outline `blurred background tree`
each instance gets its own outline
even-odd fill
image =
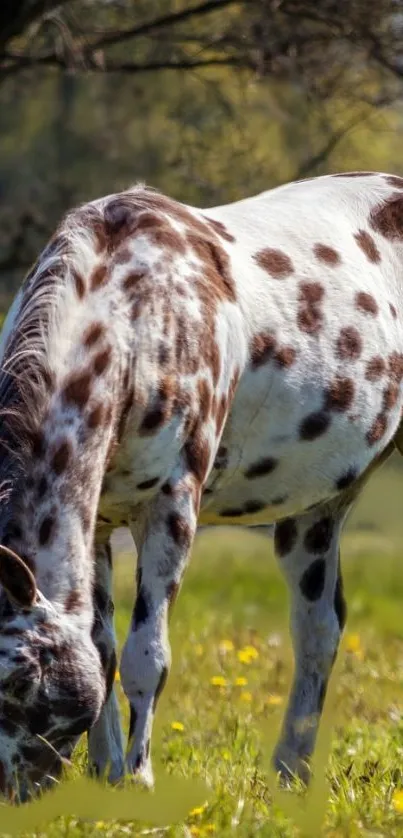
[[[143,180],[181,200],[205,206],[239,198],[292,179],[338,170],[362,168],[401,171],[403,67],[403,0],[198,0],[2,0],[0,7],[0,308],[5,308],[19,283],[67,207]]]

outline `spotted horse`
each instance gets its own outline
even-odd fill
[[[295,676],[274,763],[284,779],[294,772],[306,780],[325,693],[346,616],[339,557],[340,532],[348,510],[369,475],[402,442],[403,314],[403,178],[388,174],[350,173],[296,182],[226,206],[201,211],[142,186],[86,204],[66,216],[25,281],[8,314],[1,337],[0,408],[0,787],[6,795],[24,798],[35,785],[44,786],[58,774],[82,733],[87,732],[90,768],[114,782],[127,770],[149,785],[153,782],[150,749],[153,716],[170,667],[167,618],[180,586],[198,524],[275,524],[275,551],[290,589]],[[121,524],[129,525],[138,549],[137,587],[131,623],[121,659],[121,681],[131,709],[128,752],[124,748],[113,685],[116,663],[111,582],[110,534]]]

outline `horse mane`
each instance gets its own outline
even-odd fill
[[[23,473],[27,458],[34,456],[40,443],[42,423],[56,383],[49,350],[51,339],[62,326],[61,297],[73,297],[80,291],[83,275],[93,267],[96,250],[96,231],[102,224],[102,212],[94,205],[87,205],[68,214],[27,275],[19,293],[19,304],[15,312],[11,308],[3,328],[6,333],[0,363],[0,501],[9,491],[9,485],[19,473]]]
[[[169,200],[155,190],[140,183],[123,192],[107,196],[74,209],[65,216],[55,233],[24,280],[19,296],[19,304],[16,310],[12,307],[3,327],[3,346],[0,350],[0,501],[8,491],[7,484],[13,481],[18,472],[24,473],[24,466],[40,446],[41,426],[56,385],[56,374],[52,367],[52,349],[66,330],[64,319],[65,306],[59,304],[62,298],[71,303],[72,310],[76,312],[78,299],[84,296],[87,280],[102,254],[111,254],[119,242],[119,232],[141,212],[150,208],[164,211]]]

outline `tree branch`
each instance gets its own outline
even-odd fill
[[[87,63],[85,69],[89,72],[102,72],[131,74],[153,72],[161,70],[176,70],[193,69],[217,66],[223,66],[252,67],[248,62],[240,57],[230,56],[221,58],[217,57],[172,61],[167,61],[144,63],[104,61],[97,61],[95,57],[91,57],[91,62]],[[62,57],[52,53],[45,56],[24,56],[7,53],[5,57],[14,63],[9,67],[2,70],[2,74],[15,73],[28,67],[37,66],[53,66],[66,69],[71,65]]]
[[[243,0],[203,0],[205,1],[196,6],[177,12],[162,16],[151,21],[139,25],[123,31],[107,33],[97,40],[89,44],[89,49],[91,50],[107,47],[137,37],[147,35],[154,30],[162,27],[167,28],[195,17],[199,17],[232,5],[239,5]]]
[[[367,33],[367,36],[371,43],[372,47],[370,53],[370,57],[374,58],[377,62],[379,64],[392,73],[400,79],[403,78],[403,66],[400,67],[395,63],[386,58],[382,49],[382,44],[372,31],[371,33]]]
[[[306,177],[315,170],[317,166],[324,162],[334,150],[340,141],[355,127],[366,120],[368,117],[366,114],[358,117],[355,117],[348,122],[346,126],[335,131],[331,135],[326,141],[322,148],[300,165],[293,179],[295,180],[302,179]]]

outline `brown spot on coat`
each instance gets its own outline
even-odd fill
[[[399,386],[395,383],[391,383],[383,390],[383,399],[382,412],[393,409],[398,401],[400,391]]]
[[[377,416],[373,424],[367,433],[366,438],[369,445],[372,445],[380,441],[384,435],[387,429],[387,418],[385,414],[381,412]]]
[[[166,415],[162,406],[156,406],[156,407],[146,412],[139,428],[139,433],[143,435],[155,434],[159,428],[166,422]]]
[[[109,252],[117,248],[128,235],[132,232],[135,225],[138,213],[138,208],[134,202],[134,196],[124,195],[114,197],[110,200],[104,209],[104,228]]]
[[[91,374],[89,371],[85,370],[78,373],[73,373],[67,381],[62,391],[63,398],[66,403],[72,405],[79,407],[83,407],[87,403],[90,396]]]
[[[83,299],[85,295],[86,289],[85,282],[81,274],[77,270],[73,270],[72,273],[73,280],[75,287],[76,292],[79,299]]]
[[[123,289],[125,292],[129,292],[138,286],[140,280],[142,280],[147,275],[145,271],[136,270],[136,271],[133,270],[126,276],[123,282]]]
[[[158,363],[161,368],[168,365],[170,358],[170,347],[161,341],[159,345],[158,352]]]
[[[112,355],[112,350],[110,346],[107,346],[106,348],[98,352],[95,356],[93,360],[93,368],[96,375],[99,376],[103,374],[110,364]]]
[[[333,533],[333,522],[331,517],[328,516],[321,519],[311,526],[307,531],[304,538],[304,546],[308,553],[323,553],[328,551],[331,545]]]
[[[133,255],[129,247],[125,246],[121,246],[114,255],[113,260],[114,265],[120,265],[125,264],[131,261]]]
[[[390,354],[388,359],[389,363],[389,372],[390,376],[395,383],[400,383],[403,377],[403,353],[394,352]]]
[[[381,261],[381,256],[373,238],[367,231],[360,229],[354,236],[358,246],[359,246],[369,261],[373,263],[377,263]]]
[[[100,402],[92,408],[88,416],[87,422],[88,426],[91,430],[95,430],[98,427],[103,424],[104,414],[104,410],[103,406]]]
[[[275,524],[274,542],[276,553],[279,557],[283,557],[292,551],[297,541],[298,530],[294,519],[290,518],[287,518]]]
[[[194,474],[199,484],[203,484],[207,474],[210,461],[210,446],[207,440],[204,439],[200,431],[196,431],[185,445],[185,453],[187,465],[190,472]]]
[[[196,351],[194,336],[186,326],[185,319],[180,316],[177,318],[175,342],[174,344],[176,365],[177,371],[193,375],[198,371],[200,363],[200,353]]]
[[[401,239],[403,235],[403,198],[400,193],[393,193],[389,198],[382,202],[370,212],[370,225],[372,229],[379,233],[389,240],[397,239]]]
[[[83,339],[83,343],[86,348],[90,348],[102,338],[105,333],[105,327],[103,323],[99,322],[95,322],[88,328],[84,335]]]
[[[211,293],[213,292],[216,299],[226,301],[236,302],[236,289],[231,270],[229,257],[221,245],[212,240],[208,237],[188,232],[187,237],[187,241],[193,252],[201,262],[202,276],[198,286],[199,296],[203,291],[203,286],[207,296],[205,299],[205,304],[211,303]]]
[[[282,368],[288,368],[292,366],[297,356],[297,351],[292,347],[288,346],[284,346],[279,348],[275,353],[274,358],[275,363]]]
[[[139,490],[146,490],[150,489],[154,487],[158,484],[160,478],[158,477],[154,477],[139,483],[136,488]]]
[[[297,316],[297,323],[299,328],[303,331],[309,334],[317,334],[323,325],[323,313],[321,309],[321,304],[324,294],[323,286],[317,282],[301,282],[299,286],[299,295],[298,299],[299,305]]]
[[[146,411],[138,432],[145,435],[154,433],[166,422],[169,420],[172,414],[173,402],[175,391],[176,382],[174,376],[166,376],[160,382],[158,386],[158,390],[154,405]]]
[[[212,395],[210,387],[208,382],[205,378],[198,381],[197,386],[199,398],[199,405],[200,417],[203,422],[207,421],[210,415],[212,403]]]
[[[235,242],[235,237],[231,234],[223,223],[214,219],[209,218],[206,216],[204,216],[207,222],[217,234],[227,241],[232,243]]]
[[[344,412],[350,408],[354,398],[355,389],[353,380],[349,378],[336,377],[332,382],[326,393],[325,403],[328,410],[332,410],[340,412]]]
[[[334,266],[338,265],[341,261],[340,254],[333,248],[327,245],[320,243],[316,243],[313,248],[313,251],[316,258],[324,262],[329,265]]]
[[[339,477],[336,482],[336,486],[337,490],[341,491],[349,487],[356,480],[357,476],[357,471],[351,467],[350,469]]]
[[[342,360],[356,360],[360,357],[362,350],[362,340],[360,334],[356,328],[351,326],[341,329],[336,344],[336,355]]]
[[[245,503],[243,510],[243,514],[255,514],[267,508],[267,503],[263,501],[257,500],[250,500]]]
[[[91,275],[90,282],[90,287],[92,291],[97,290],[105,285],[108,279],[108,274],[107,267],[103,264],[99,264],[93,271]]]
[[[251,348],[251,364],[252,368],[256,369],[262,366],[272,359],[277,343],[273,334],[269,333],[260,333],[262,334],[255,335],[252,341]]]
[[[38,538],[40,546],[46,546],[50,540],[55,524],[54,518],[50,516],[46,516],[43,520],[40,526],[39,530],[39,534]]]
[[[66,469],[68,465],[70,459],[71,453],[71,448],[70,444],[66,439],[60,443],[58,447],[54,453],[51,460],[51,466],[56,475],[62,474]]]
[[[72,589],[67,596],[64,605],[65,611],[68,613],[73,612],[80,611],[82,606],[82,600],[80,592],[76,589]]]
[[[355,299],[355,304],[358,309],[363,312],[370,315],[376,316],[378,312],[378,305],[374,297],[370,294],[366,292],[357,292]]]
[[[324,434],[328,429],[331,422],[331,418],[329,413],[324,411],[319,411],[310,414],[302,420],[299,430],[300,439],[304,441],[311,441]]]
[[[174,512],[167,517],[167,524],[169,533],[175,544],[181,549],[188,550],[190,547],[192,539],[192,532],[190,527],[186,520],[179,514]]]
[[[389,308],[392,316],[395,320],[397,317],[397,311],[395,306],[391,303],[389,303]]]
[[[403,177],[398,176],[394,175],[390,175],[392,176],[387,176],[386,179],[387,184],[393,187],[403,189]]]
[[[140,215],[136,224],[134,232],[136,236],[146,234],[151,244],[162,249],[166,249],[172,253],[176,253],[182,255],[186,252],[186,243],[184,237],[173,226],[166,218],[144,210]]]
[[[269,248],[264,248],[255,254],[253,258],[257,265],[268,273],[273,277],[279,279],[283,279],[289,276],[295,271],[290,257],[281,250]]]
[[[233,518],[240,517],[244,516],[244,509],[240,507],[229,507],[222,509],[219,513],[219,517],[226,518]]]
[[[373,382],[377,380],[382,377],[385,372],[386,368],[386,364],[382,357],[378,356],[373,356],[368,362],[366,366],[365,378],[369,381]]]
[[[31,435],[31,448],[32,454],[36,459],[40,459],[44,456],[45,452],[45,442],[43,433],[40,431],[34,431]]]
[[[317,601],[322,595],[324,589],[326,572],[326,564],[324,559],[315,559],[309,566],[302,575],[299,584],[301,592],[306,599],[311,602]]]
[[[278,460],[272,457],[267,457],[259,460],[249,466],[245,472],[245,477],[248,479],[252,479],[261,477],[271,473],[276,468],[278,464]]]
[[[167,482],[162,485],[161,490],[164,494],[168,496],[172,496],[173,494],[173,486],[168,482]]]
[[[206,360],[209,365],[211,369],[212,374],[213,382],[216,387],[219,379],[221,368],[221,360],[220,351],[218,346],[216,340],[212,339],[209,345],[209,350],[206,356]]]

